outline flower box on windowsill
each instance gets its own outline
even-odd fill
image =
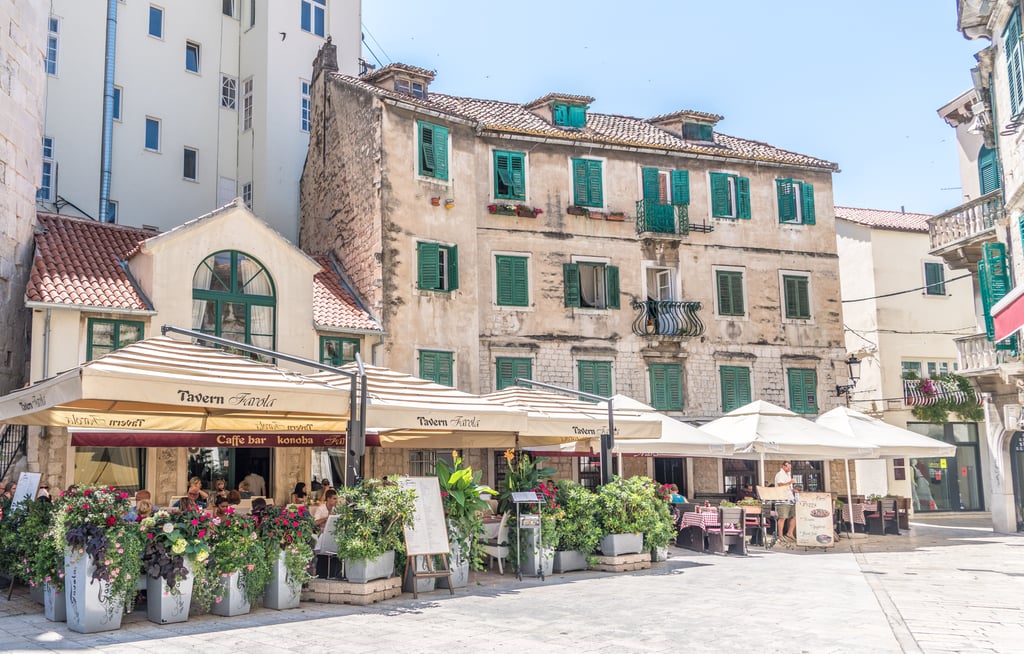
[[[544,212],[539,208],[532,208],[525,205],[519,205],[516,210],[516,215],[520,217],[534,218]]]
[[[512,216],[516,215],[516,208],[514,205],[490,204],[487,207],[490,214],[499,215],[507,215]]]
[[[625,216],[624,212],[609,212],[607,216],[607,220],[612,221],[617,221],[621,222],[625,220]]]
[[[596,220],[604,220],[607,218],[607,214],[603,212],[595,211],[589,211],[589,218]]]
[[[566,210],[569,215],[583,216],[587,216],[590,214],[589,210],[585,207],[574,205],[570,205]]]

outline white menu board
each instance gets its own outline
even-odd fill
[[[795,508],[796,516],[796,538],[798,546],[815,547],[832,547],[835,543],[833,516],[833,500],[830,493],[821,493],[799,492]]]

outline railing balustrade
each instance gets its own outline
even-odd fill
[[[970,237],[992,228],[1003,217],[1004,211],[1001,193],[998,189],[948,211],[928,219],[930,243],[933,250]]]
[[[988,339],[985,333],[954,339],[959,355],[959,372],[963,374],[981,370],[993,369],[1002,364],[1014,361],[1016,357],[1011,350],[996,349],[996,344]]]
[[[632,301],[632,307],[637,313],[633,326],[633,333],[639,336],[659,336],[692,337],[704,334],[705,326],[698,314],[703,304],[695,301],[667,301],[645,300],[647,301]]]

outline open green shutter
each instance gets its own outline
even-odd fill
[[[587,169],[587,161],[580,159],[574,159],[572,163],[573,171],[574,204],[584,206],[588,204],[587,200],[588,196]]]
[[[815,219],[814,188],[812,184],[801,183],[802,214],[803,224],[808,225],[815,225]]]
[[[998,172],[998,164],[996,151],[983,146],[978,157],[978,162],[980,189],[981,194],[986,194],[1001,187]]]
[[[509,166],[511,181],[512,193],[515,199],[525,200],[525,156],[521,153],[510,153],[509,158]]]
[[[439,271],[439,245],[435,243],[419,242],[417,246],[418,274],[418,288],[424,290],[436,290],[440,286]]]
[[[572,127],[581,128],[585,127],[586,121],[586,111],[584,106],[570,105],[568,108],[568,125]]]
[[[564,104],[552,104],[553,120],[553,124],[560,126],[569,126],[569,117],[568,106]]]
[[[448,280],[448,291],[455,290],[459,287],[458,272],[458,245],[452,245],[447,248],[448,254],[447,264]]]
[[[436,167],[434,144],[434,135],[433,126],[421,122],[419,125],[420,147],[420,168],[419,173],[424,176],[434,176]]]
[[[677,206],[688,205],[690,202],[689,179],[689,174],[687,170],[673,170],[671,173],[672,197],[672,204]]]
[[[509,162],[509,153],[497,152],[494,153],[494,164],[495,168],[494,173],[495,182],[494,197],[501,198],[510,193],[512,189],[512,181]],[[503,185],[509,190],[503,193],[501,187]]]
[[[751,219],[750,192],[749,179],[744,177],[736,177],[737,200],[738,210],[738,218],[743,219]]]
[[[982,291],[982,297],[986,327],[986,332],[988,340],[994,340],[994,322],[991,316],[991,308],[1009,292],[1010,284],[1005,253],[1005,244],[998,243],[984,243],[983,248],[983,259],[978,263],[979,281]]]
[[[607,303],[607,307],[611,309],[620,309],[620,304],[619,273],[619,268],[615,266],[605,266]]]
[[[570,307],[581,307],[580,292],[580,282],[578,265],[573,263],[563,264],[564,294],[565,306]]]
[[[440,126],[434,126],[433,146],[434,154],[434,177],[443,180],[448,180],[448,129]]]
[[[729,189],[729,176],[723,173],[716,173],[712,172],[710,175],[710,182],[712,202],[712,217],[732,217],[732,210]]]
[[[789,403],[790,409],[796,413],[807,413],[806,408],[804,405],[804,386],[803,371],[796,369],[788,369],[787,373],[789,389]]]
[[[787,222],[791,222],[796,219],[796,201],[793,182],[791,179],[776,179],[779,220],[782,223]]]
[[[656,202],[659,200],[659,173],[658,169],[652,168],[642,168],[643,199]]]
[[[449,352],[438,353],[438,373],[437,382],[446,386],[453,386],[453,367],[452,354]]]
[[[599,207],[603,206],[602,167],[602,162],[594,160],[587,160],[588,193],[587,196],[589,206]]]
[[[1011,105],[1011,114],[1016,115],[1024,105],[1024,83],[1022,79],[1024,75],[1024,70],[1020,40],[1021,30],[1020,9],[1015,7],[1003,33],[1003,49],[1007,66],[1007,82]]]

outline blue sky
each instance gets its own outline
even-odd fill
[[[928,0],[791,0],[755,1],[633,0],[625,4],[598,0],[523,0],[513,3],[487,3],[465,0],[426,3],[421,0],[365,0],[362,8],[367,61],[400,62],[436,70],[432,91],[524,103],[553,91],[594,96],[592,111],[646,117],[686,109],[721,114],[718,131],[837,162],[842,172],[834,176],[834,199],[840,205],[938,214],[962,203],[954,132],[936,114],[937,109],[970,87],[974,53],[987,46],[988,41],[967,41],[956,29],[956,2]]]

